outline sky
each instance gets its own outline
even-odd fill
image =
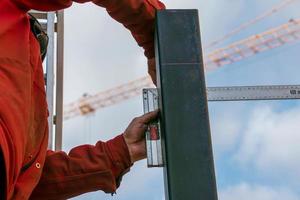
[[[299,131],[300,111],[300,101],[287,101],[218,102],[209,103],[209,112],[218,189],[219,200],[300,200],[300,135]],[[66,104],[80,98],[84,93],[93,94],[147,75],[146,59],[143,55],[143,50],[135,43],[128,30],[108,16],[104,9],[91,4],[75,4],[65,11],[65,73],[64,100]],[[299,54],[300,50],[300,42],[265,52],[207,73],[206,78],[207,86],[224,86],[294,84],[300,84]],[[200,25],[202,42],[203,46],[224,35],[241,24],[254,18],[281,1],[279,0],[212,0],[208,1],[200,0],[165,0],[166,7],[180,9],[191,8],[199,10]],[[105,141],[123,132],[133,118],[143,114],[142,98],[139,96],[100,110],[88,117],[77,117],[64,122],[63,137],[63,149],[68,152],[71,148],[85,143],[94,144],[99,140]],[[145,160],[136,163],[128,174],[124,176],[122,183],[115,196],[98,191],[82,195],[72,199],[81,200],[87,199],[130,200],[140,199],[147,200],[165,200],[162,168],[148,169]],[[280,25],[292,18],[299,18],[300,1],[298,0],[281,11],[250,27],[222,43],[215,48],[226,46],[231,43]],[[204,49],[204,55],[209,53],[209,49]]]

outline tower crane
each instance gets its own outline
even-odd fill
[[[226,47],[218,49],[204,56],[204,65],[206,71],[211,71],[225,65],[231,64],[265,51],[282,46],[288,43],[297,42],[300,38],[300,19],[291,19],[289,22],[262,33],[251,36],[243,40],[233,43]],[[130,82],[108,90],[100,92],[94,95],[84,97],[74,102],[64,106],[64,120],[70,119],[79,115],[86,115],[93,112],[98,109],[113,105],[122,101],[136,96],[141,94],[141,89],[147,87],[153,86],[151,79],[147,76],[146,76]]]

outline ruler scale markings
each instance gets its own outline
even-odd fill
[[[149,131],[147,130],[145,134],[146,136],[146,141],[147,157],[147,163],[148,165],[153,162],[152,159],[151,149],[151,145]],[[149,94],[145,89],[143,92],[143,101],[144,109],[144,113],[148,113],[149,111],[148,94]]]
[[[207,89],[208,101],[232,101],[255,100],[275,100],[300,99],[300,85],[270,85],[268,86],[245,86],[223,87],[208,87]]]

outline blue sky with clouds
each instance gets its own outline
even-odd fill
[[[237,102],[209,103],[209,108],[219,195],[219,200],[300,200],[300,156],[300,135],[299,131],[300,111],[300,101],[271,101],[265,102]],[[93,94],[146,75],[146,62],[141,49],[137,46],[127,30],[110,18],[103,9],[90,4],[81,5],[75,4],[66,13],[65,64],[65,103],[78,99],[84,93]],[[213,86],[284,84],[300,84],[299,58],[300,42],[265,52],[224,67],[206,74],[207,86]],[[211,41],[224,35],[234,28],[266,11],[282,0],[213,0],[209,1],[197,0],[165,0],[167,8],[194,8],[199,9],[200,17],[202,42],[204,46]],[[94,144],[98,140],[106,140],[122,132],[134,116],[142,115],[142,97],[136,97],[113,106],[103,109],[88,117],[80,117],[69,120],[64,123],[64,149],[67,151],[74,146],[86,143]],[[146,169],[146,161],[140,161],[133,166],[130,172],[125,176],[121,186],[113,197],[100,191],[79,196],[73,199],[100,199],[133,200],[137,199],[150,200],[164,200],[164,195],[162,169]],[[300,0],[296,1],[280,12],[252,26],[218,46],[221,47],[249,36],[283,24],[292,18],[299,18]],[[209,52],[204,49],[204,54]]]

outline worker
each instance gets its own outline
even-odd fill
[[[94,145],[82,145],[71,150],[69,154],[47,150],[48,134],[48,125],[47,121],[48,113],[45,93],[42,63],[41,45],[37,35],[32,30],[32,24],[27,13],[30,9],[45,11],[53,11],[63,9],[71,6],[72,0],[0,0],[0,199],[13,200],[36,199],[40,200],[55,199],[67,199],[91,191],[101,190],[107,193],[114,193],[119,186],[121,178],[129,169],[135,161],[145,158],[145,148],[144,133],[149,122],[157,117],[157,111],[135,118],[128,126],[124,133],[106,142],[99,141]],[[94,4],[106,8],[109,15],[130,30],[137,43],[145,49],[145,55],[148,59],[149,70],[155,73],[154,66],[154,19],[156,10],[165,8],[163,4],[157,0],[92,0]],[[90,0],[73,0],[79,3],[84,3]]]

